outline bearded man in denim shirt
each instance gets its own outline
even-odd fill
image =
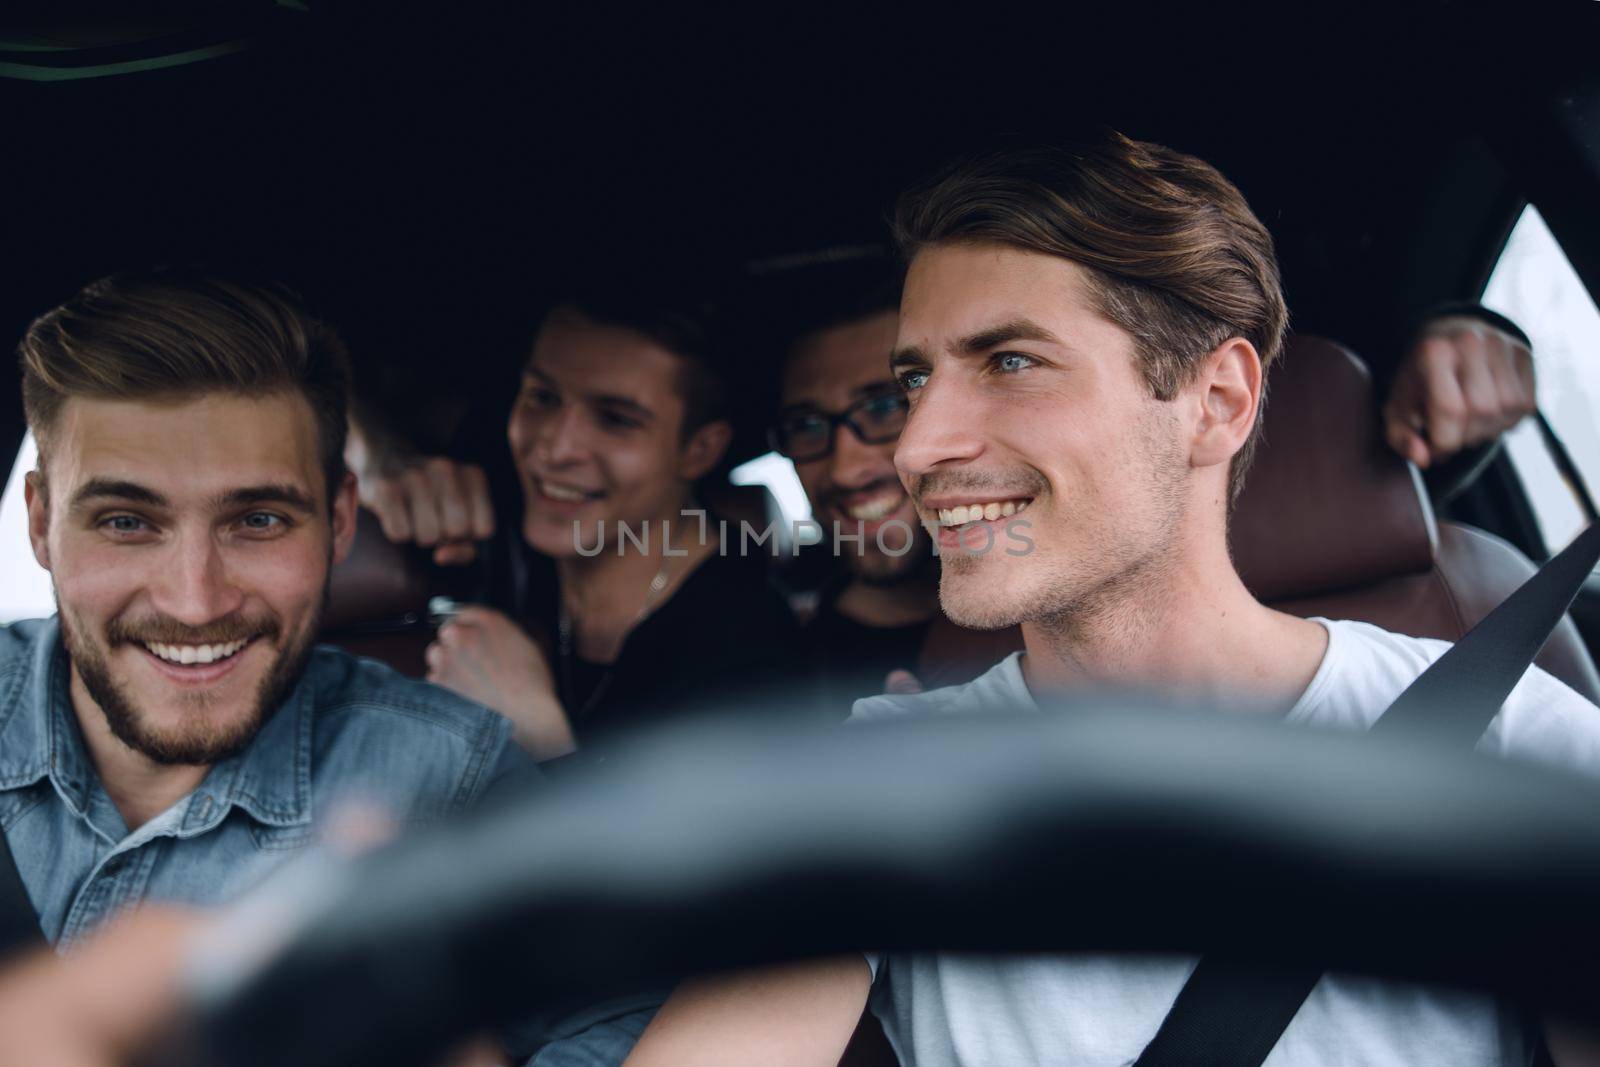
[[[348,552],[356,520],[356,485],[343,464],[349,365],[338,337],[285,290],[202,276],[156,273],[103,279],[32,323],[20,345],[25,409],[41,455],[25,486],[31,547],[55,584],[57,616],[0,628],[0,822],[45,936],[59,947],[75,941],[113,914],[144,899],[209,905],[233,898],[311,837],[343,797],[377,806],[402,823],[469,806],[498,780],[536,774],[498,715],[447,692],[315,643],[331,567]]]

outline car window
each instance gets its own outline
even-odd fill
[[[29,433],[24,440],[0,501],[0,622],[48,616],[54,613],[55,605],[49,574],[39,566],[32,553],[28,536],[23,484],[25,474],[34,468],[37,452],[33,437]]]
[[[768,452],[732,469],[729,479],[735,485],[765,485],[774,496],[782,512],[785,528],[796,531],[795,523],[810,519],[812,514],[808,500],[791,461],[777,452]],[[820,538],[816,531],[808,527],[800,527],[798,533],[802,545],[817,543]]]
[[[1563,477],[1534,419],[1525,420],[1507,436],[1507,448],[1526,489],[1550,551],[1565,546],[1586,524],[1579,491],[1594,499],[1600,484],[1600,312],[1538,211],[1531,204],[1523,211],[1490,278],[1481,303],[1518,323],[1532,339],[1538,383],[1538,406],[1571,457],[1584,485],[1575,488]]]

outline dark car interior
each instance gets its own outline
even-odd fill
[[[789,9],[719,15],[665,7],[620,13],[561,5],[524,9],[238,0],[229,4],[67,6],[0,20],[0,123],[7,151],[0,329],[17,338],[33,315],[101,273],[163,263],[220,265],[287,280],[346,334],[363,388],[398,416],[417,447],[490,463],[477,428],[494,436],[538,306],[579,268],[691,279],[730,301],[751,290],[751,265],[820,250],[882,245],[895,193],[948,158],[1004,145],[1055,140],[1107,126],[1205,157],[1238,184],[1276,239],[1291,313],[1292,343],[1272,377],[1263,445],[1231,524],[1233,553],[1256,596],[1295,614],[1362,619],[1413,635],[1457,639],[1562,545],[1547,544],[1510,455],[1496,450],[1471,470],[1418,471],[1384,445],[1377,402],[1421,313],[1452,301],[1477,301],[1524,205],[1535,204],[1592,296],[1600,295],[1600,4],[1489,8],[1442,0],[1370,8],[1062,8],[1045,18],[1019,9],[872,16]],[[454,589],[418,549],[390,544],[366,514],[351,559],[336,572],[325,637],[420,676],[433,599]],[[1589,699],[1600,701],[1600,582],[1592,579],[1538,662]],[[760,454],[778,353],[755,331],[734,372],[738,435],[728,467]],[[941,626],[930,635],[920,667],[931,684],[969,677],[1010,640]],[[731,512],[768,507],[760,492],[727,487],[725,475],[706,492]],[[13,450],[25,431],[15,389],[0,401],[0,441]],[[1596,509],[1568,461],[1570,487],[1590,517]],[[491,465],[499,497],[515,499],[516,487]]]

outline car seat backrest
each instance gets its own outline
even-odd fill
[[[354,542],[347,558],[333,568],[319,639],[357,654],[379,659],[412,678],[424,675],[423,651],[433,635],[426,622],[429,594],[426,570],[417,550],[391,543],[384,535],[374,514],[360,508]]]
[[[1261,600],[1296,615],[1356,619],[1415,636],[1456,640],[1535,572],[1534,565],[1511,545],[1481,530],[1450,522],[1437,523],[1417,470],[1386,446],[1368,371],[1350,351],[1321,337],[1295,337],[1270,376],[1260,449],[1230,521],[1230,541],[1235,564],[1248,587]],[[1570,619],[1564,619],[1536,661],[1591,701],[1600,699],[1600,677]]]

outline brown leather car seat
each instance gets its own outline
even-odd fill
[[[1262,601],[1297,615],[1361,620],[1414,636],[1456,640],[1534,572],[1533,564],[1511,545],[1483,531],[1453,522],[1437,522],[1417,470],[1386,446],[1368,370],[1348,349],[1321,337],[1296,336],[1270,374],[1262,442],[1229,526],[1232,556],[1247,586]],[[950,684],[973,676],[978,661],[993,662],[1021,644],[1015,629],[989,633],[964,631],[943,619],[929,631],[921,662],[926,684]],[[1592,701],[1600,701],[1600,677],[1571,619],[1564,619],[1537,659],[1537,663]]]
[[[1271,375],[1261,446],[1229,525],[1233,558],[1248,587],[1263,601],[1296,615],[1356,619],[1415,636],[1456,640],[1535,572],[1533,564],[1512,545],[1483,531],[1453,522],[1437,522],[1417,471],[1386,445],[1368,371],[1351,352],[1324,337],[1296,336]],[[1600,677],[1571,619],[1564,619],[1537,659],[1537,663],[1592,701],[1600,699]]]
[[[379,660],[414,678],[426,674],[423,653],[434,632],[428,624],[428,579],[418,552],[406,546],[395,545],[385,538],[375,515],[360,508],[355,539],[348,557],[333,569],[319,640]]]

